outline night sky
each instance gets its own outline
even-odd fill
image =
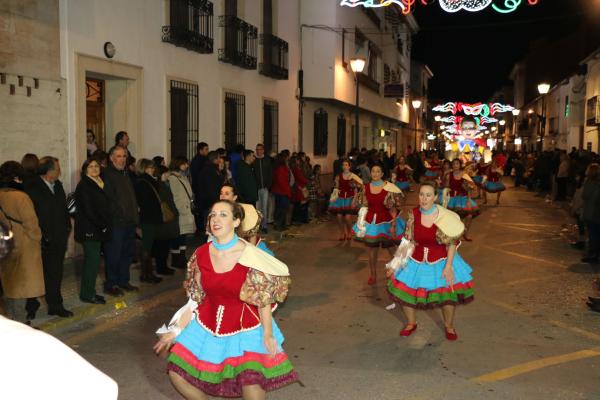
[[[545,35],[560,35],[572,30],[580,23],[583,17],[583,9],[596,0],[540,0],[537,6],[529,6],[526,0],[515,12],[508,14],[499,14],[490,7],[482,11],[474,13],[463,11],[452,14],[443,11],[436,0],[426,7],[416,3],[414,14],[421,28],[413,43],[413,58],[425,62],[432,70],[434,77],[430,83],[430,98],[448,101],[462,101],[469,102],[486,101],[494,92],[508,82],[508,77],[513,66],[526,52],[531,41]],[[493,0],[499,7],[505,0]]]

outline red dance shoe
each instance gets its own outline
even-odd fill
[[[403,337],[407,337],[411,335],[417,328],[417,324],[413,324],[411,328],[406,328],[406,327],[401,331],[400,331],[399,335]]]
[[[452,341],[456,341],[458,337],[457,333],[456,332],[452,333],[447,329],[449,328],[445,328],[445,335],[447,340]]]
[[[375,285],[376,281],[376,278],[374,276],[370,276],[367,283],[369,284],[367,285]]]

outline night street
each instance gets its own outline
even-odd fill
[[[577,263],[582,254],[569,247],[564,224],[571,222],[563,209],[508,183],[500,207],[484,207],[482,215],[474,221],[472,235],[475,240],[460,247],[459,252],[474,269],[475,302],[457,309],[456,328],[460,339],[456,342],[445,341],[439,311],[418,312],[419,329],[410,338],[399,338],[398,333],[404,322],[399,309],[385,311],[390,302],[384,285],[383,253],[378,283],[373,289],[367,286],[366,250],[359,243],[342,244],[329,238],[336,237],[334,221],[315,223],[298,230],[279,247],[273,245],[278,256],[289,265],[293,282],[288,300],[275,315],[286,337],[285,348],[300,374],[303,386],[296,384],[270,394],[270,399],[555,399],[600,399],[600,318],[585,307],[586,296],[595,294],[591,284],[596,275],[590,266]],[[155,341],[154,331],[186,301],[179,285],[182,275],[181,271],[169,281],[172,289],[126,308],[68,328],[58,335],[87,359],[118,382],[121,399],[177,399],[165,373],[165,360],[154,356],[151,349]],[[414,193],[410,193],[406,209],[417,201]]]

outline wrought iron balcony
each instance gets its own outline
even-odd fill
[[[183,47],[189,50],[204,54],[213,53],[214,44],[213,33],[213,3],[207,0],[170,0],[169,6],[170,16],[170,25],[162,26],[162,41],[173,44],[179,47]]]
[[[260,34],[260,42],[262,46],[262,61],[259,66],[259,73],[265,76],[280,80],[288,80],[288,42],[272,34]]]
[[[224,48],[219,49],[219,60],[223,62],[235,65],[245,69],[257,69],[257,47],[258,29],[254,26],[234,16],[229,15],[219,16],[219,26],[223,28],[224,34]]]

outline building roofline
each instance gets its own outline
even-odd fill
[[[589,62],[593,60],[597,60],[600,59],[600,47],[597,48],[597,49],[593,51],[590,55],[580,62],[579,65],[587,64]]]
[[[348,109],[351,111],[355,109],[356,105],[352,104],[336,99],[329,98],[311,97],[303,97],[302,101],[314,102],[328,104]],[[380,113],[375,112],[371,110],[360,107],[360,112],[368,113],[376,116],[393,123],[397,124],[402,127],[407,127],[410,125],[405,122],[385,115]]]

